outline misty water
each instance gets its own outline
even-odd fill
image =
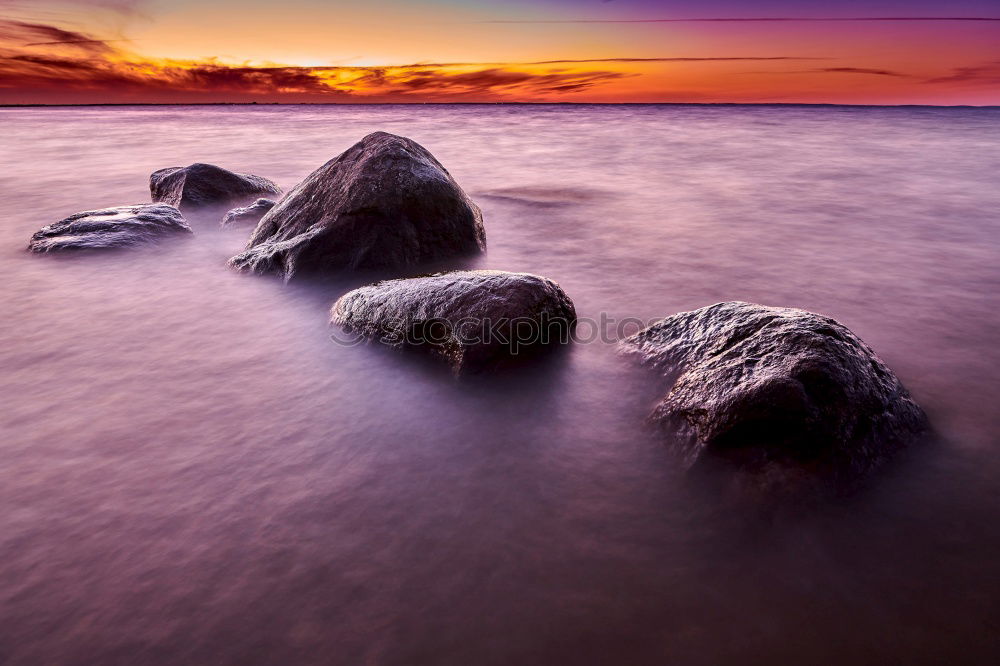
[[[0,405],[0,664],[526,664],[985,663],[996,656],[1000,590],[1000,375],[1000,109],[638,106],[365,106],[0,109]],[[433,152],[483,209],[490,251],[472,266],[538,273],[560,282],[584,318],[655,318],[729,299],[805,308],[840,319],[877,351],[931,416],[939,441],[909,451],[859,493],[805,509],[763,513],[718,498],[690,480],[645,417],[668,387],[618,353],[612,340],[584,342],[513,372],[455,380],[443,366],[381,348],[334,344],[327,323],[329,306],[350,286],[342,281],[295,283],[233,273],[225,262],[245,245],[249,228],[219,229],[220,213],[187,215],[196,234],[141,250],[61,256],[31,256],[24,248],[34,230],[81,210],[148,201],[147,175],[158,168],[204,162],[270,177],[286,188],[375,129],[410,136]]]

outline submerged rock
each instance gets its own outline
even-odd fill
[[[153,202],[163,202],[184,210],[207,206],[225,206],[241,204],[263,195],[280,195],[280,188],[270,180],[256,175],[236,173],[211,164],[196,163],[186,167],[171,167],[155,171],[150,177],[150,191]]]
[[[689,464],[722,460],[781,483],[786,474],[818,476],[844,481],[858,480],[928,428],[926,417],[891,371],[856,335],[833,319],[798,309],[778,308],[738,302],[727,302],[667,317],[622,342],[624,348],[676,380],[654,412],[653,419],[666,426],[680,444]]]
[[[483,370],[525,353],[536,352],[549,345],[568,342],[576,317],[573,303],[556,282],[535,275],[497,271],[456,271],[424,277],[384,281],[349,292],[338,300],[332,308],[331,322],[350,332],[393,347],[424,349],[448,362],[456,373]]]
[[[28,249],[39,253],[67,250],[118,248],[137,245],[155,241],[162,237],[179,234],[192,234],[191,229],[179,211],[172,206],[164,204],[144,204],[140,205],[123,206],[77,213],[51,225],[44,227],[34,234],[29,242]]]
[[[233,209],[227,212],[220,225],[224,227],[250,223],[257,224],[262,217],[272,208],[277,204],[274,200],[263,198],[259,198],[250,205]]]
[[[286,280],[300,273],[331,272],[354,269],[386,269],[440,261],[485,251],[485,235],[480,211],[437,160],[426,149],[409,139],[378,131],[368,136],[308,176],[263,217],[250,239],[246,251],[230,260],[231,265],[241,270],[282,275]]]

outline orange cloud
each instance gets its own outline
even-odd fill
[[[26,90],[32,99],[57,94],[74,101],[189,101],[200,98],[222,101],[344,101],[362,98],[375,100],[412,98],[456,100],[536,97],[581,91],[632,74],[579,66],[555,67],[555,63],[538,64],[472,63],[447,63],[373,67],[336,66],[320,67],[232,65],[213,61],[195,62],[139,58],[89,35],[42,24],[6,20],[0,22],[0,102],[32,101],[23,99]]]
[[[189,61],[142,58],[87,34],[44,24],[0,20],[0,102],[9,103],[61,100],[67,102],[274,101],[305,102],[370,101],[556,101],[642,75],[634,68],[654,63],[798,60],[790,57],[610,58],[556,60],[516,63],[434,63],[379,66],[335,66],[323,67],[234,65],[215,61]]]
[[[280,64],[235,64],[215,59],[176,59],[144,57],[122,47],[123,40],[101,40],[90,34],[40,22],[0,19],[0,104],[279,102],[293,103],[366,102],[562,102],[798,102],[923,103],[954,98],[993,100],[991,89],[1000,78],[997,62],[951,67],[936,62],[932,68],[915,58],[869,66],[860,57],[844,63],[813,49],[811,58],[789,55],[674,57],[614,57],[541,59],[518,62],[435,62],[374,66],[299,66]],[[748,62],[758,63],[761,71],[745,71]],[[789,70],[789,64],[802,64],[804,68]]]

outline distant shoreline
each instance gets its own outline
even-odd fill
[[[802,103],[755,102],[621,102],[617,103],[601,102],[356,102],[350,103],[328,102],[197,102],[152,103],[96,103],[62,104],[29,103],[17,104],[0,104],[0,108],[62,108],[85,107],[154,107],[229,106],[347,106],[353,107],[374,106],[685,106],[708,107],[827,107],[864,108],[933,108],[1000,109],[1000,105],[983,105],[883,104]]]

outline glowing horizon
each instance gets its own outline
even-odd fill
[[[747,10],[733,0],[654,2],[649,0],[525,2],[521,1],[373,0],[362,7],[349,3],[290,0],[280,8],[259,0],[196,2],[192,0],[0,0],[0,103],[369,102],[688,102],[918,104],[1000,105],[1000,13],[982,0],[908,2],[906,13],[889,11],[896,3],[877,0],[846,0],[824,10],[788,0],[763,0]]]

